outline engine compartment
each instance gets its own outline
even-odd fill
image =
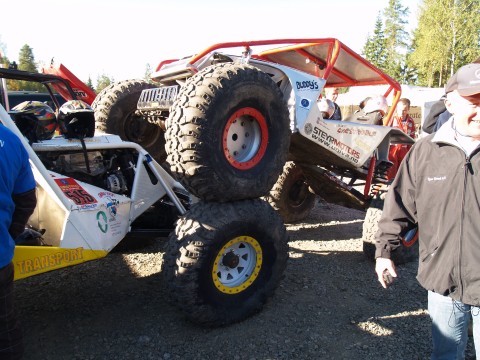
[[[76,179],[105,189],[113,193],[129,196],[132,188],[135,172],[135,164],[139,155],[131,149],[97,150],[71,151],[73,150],[37,152],[38,156],[48,170],[60,173]]]

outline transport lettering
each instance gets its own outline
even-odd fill
[[[83,259],[83,248],[79,248],[75,249],[67,249],[55,253],[42,256],[35,257],[31,259],[24,260],[17,263],[20,269],[20,273],[23,274],[40,271],[45,269],[57,267],[62,264],[65,264]]]

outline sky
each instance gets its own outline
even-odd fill
[[[55,63],[61,63],[83,81],[91,79],[95,85],[98,76],[105,75],[117,81],[144,77],[148,64],[153,69],[163,60],[190,56],[216,43],[291,38],[336,38],[355,51],[360,53],[367,37],[373,34],[375,21],[380,12],[388,6],[388,0],[242,0],[238,1],[222,0],[171,0],[84,0],[75,2],[67,0],[7,0],[2,5],[2,16],[0,22],[0,50],[12,61],[17,61],[20,49],[27,43],[32,49],[36,62],[47,66],[53,57]],[[409,30],[416,28],[418,4],[423,0],[402,0],[402,5],[409,8]]]

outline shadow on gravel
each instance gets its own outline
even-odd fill
[[[151,267],[151,262],[160,260],[152,255],[163,252],[163,241],[156,241],[139,250],[112,253],[104,259],[18,281],[15,285],[20,316],[25,330],[26,360],[105,359],[174,359],[191,360],[221,359],[244,360],[317,359],[362,359],[377,360],[428,359],[430,348],[430,322],[426,313],[426,293],[415,281],[416,264],[411,263],[398,268],[399,279],[388,291],[381,288],[375,276],[372,263],[365,260],[361,251],[361,223],[357,212],[349,215],[341,213],[342,220],[355,222],[315,228],[315,232],[289,228],[289,232],[294,241],[290,241],[290,257],[284,278],[274,296],[260,313],[240,323],[221,328],[202,328],[185,321],[182,315],[166,301],[159,264],[145,277],[136,277],[127,262],[133,258],[139,267]],[[322,208],[317,208],[305,224],[328,223],[332,221]],[[331,229],[331,233],[324,235],[325,228]],[[331,212],[344,210],[334,208]]]
[[[102,259],[43,274],[15,282],[16,297],[25,335],[26,359],[133,359],[136,346],[145,346],[153,337],[168,331],[171,323],[182,323],[180,315],[165,301],[159,263],[157,273],[144,277],[136,277],[123,257],[130,253],[119,250]],[[162,251],[165,239],[158,239],[144,247],[129,251],[137,257],[142,257],[150,253]],[[141,359],[149,359],[141,355]]]
[[[321,223],[311,224],[303,223],[299,226],[294,224],[289,224],[287,227],[290,237],[290,241],[312,239],[315,241],[324,241],[337,240],[350,239],[357,236],[362,232],[363,219],[356,219],[348,221],[338,222]],[[339,238],[339,233],[342,234]]]
[[[301,240],[327,241],[332,240],[339,240],[355,238],[362,236],[362,228],[365,215],[364,211],[350,209],[340,206],[319,201],[308,217],[301,222],[286,224],[290,237],[290,241]]]
[[[381,289],[373,275],[372,264],[365,261],[362,254],[357,252],[302,250],[292,248],[289,263],[280,287],[261,313],[241,323],[218,329],[202,328],[186,322],[178,311],[165,301],[161,273],[142,278],[135,278],[120,254],[112,254],[101,264],[97,261],[16,282],[16,290],[22,322],[25,329],[26,359],[246,359],[426,359],[429,347],[429,322],[423,310],[425,306],[424,294],[416,284],[411,267],[399,269],[401,280],[387,291]],[[147,248],[145,254],[155,249]]]
[[[383,289],[377,280],[374,271],[374,264],[365,260],[362,251],[341,251],[322,249],[303,250],[291,248],[291,259],[289,270],[286,274],[286,283],[293,284],[284,292],[294,295],[297,300],[297,307],[301,308],[305,306],[311,309],[308,321],[312,332],[316,333],[316,343],[321,350],[321,358],[346,359],[428,359],[430,350],[430,323],[426,310],[426,293],[417,283],[415,277],[415,263],[397,267],[399,278],[388,290]],[[304,270],[305,262],[311,267],[312,271],[308,274]],[[320,323],[329,325],[318,327]]]

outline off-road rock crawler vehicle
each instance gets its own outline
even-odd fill
[[[226,203],[198,201],[138,144],[121,140],[118,135],[75,136],[82,133],[82,121],[88,130],[94,122],[93,110],[87,106],[77,108],[78,102],[72,101],[62,106],[57,114],[62,119],[68,119],[68,109],[73,109],[64,134],[38,139],[26,137],[33,132],[27,129],[22,133],[17,126],[20,122],[39,127],[39,117],[20,111],[7,111],[0,105],[0,122],[14,132],[22,141],[29,155],[37,186],[37,206],[29,221],[28,234],[38,234],[34,241],[17,243],[13,260],[16,280],[22,278],[104,257],[129,233],[150,230],[153,237],[175,227],[168,238],[162,271],[168,293],[191,321],[210,326],[226,325],[242,320],[260,310],[265,302],[273,293],[280,281],[288,258],[287,233],[281,218],[266,201],[259,199],[242,200]],[[40,82],[46,85],[59,84],[66,88],[71,100],[76,96],[65,79],[56,76],[0,69],[0,77]]]
[[[204,200],[224,202],[265,196],[287,221],[295,221],[305,217],[313,205],[311,193],[318,195],[326,201],[357,209],[368,209],[372,199],[388,184],[385,174],[389,166],[388,155],[389,145],[397,143],[412,144],[413,140],[401,131],[390,127],[394,110],[401,94],[401,87],[397,82],[335,38],[318,39],[291,39],[237,42],[216,44],[184,59],[162,61],[151,76],[151,81],[128,80],[111,86],[99,94],[93,104],[95,110],[98,129],[131,139],[135,138],[160,161],[167,159],[172,173],[194,195]],[[386,84],[385,98],[391,94],[391,109],[385,114],[359,114],[344,121],[323,119],[316,103],[324,87],[346,87]],[[369,236],[365,239],[367,248],[373,242]],[[261,47],[261,51],[255,54],[252,49]],[[165,140],[160,132],[165,128]],[[287,175],[295,177],[287,181]],[[151,131],[152,124],[158,128]]]

